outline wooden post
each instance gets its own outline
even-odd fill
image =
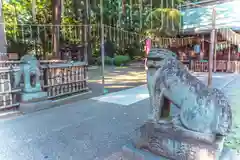
[[[204,58],[205,48],[204,44],[205,40],[204,39],[204,35],[202,35],[201,42],[201,49],[200,56],[200,60],[203,60]]]
[[[238,44],[238,51],[237,49],[238,59],[236,60],[235,61],[235,73],[239,73],[239,57],[240,48],[240,44]]]
[[[4,16],[3,11],[3,4],[2,6],[3,0],[1,0],[0,3],[0,11],[1,9],[0,14],[0,35],[2,38],[2,40],[0,42],[0,53],[7,53],[7,42],[5,30]],[[0,55],[0,60],[2,59]]]
[[[231,56],[231,44],[229,44],[228,57],[227,67],[227,71],[230,72],[231,66],[230,68],[231,62],[230,64]]]
[[[214,64],[213,68],[215,73],[217,69],[217,57],[216,50],[217,38],[217,34],[215,31],[215,37],[214,44],[215,42],[214,47],[214,54],[213,52],[214,56],[214,63],[213,66]]]
[[[101,56],[102,64],[101,62],[102,66],[102,71],[101,69],[102,75],[102,82],[103,90],[103,94],[105,94],[105,79],[104,74],[105,66],[104,62],[105,64],[105,55],[104,51],[105,53],[104,44],[104,33],[105,35],[104,31],[103,16],[103,0],[100,0],[100,11],[101,21],[100,19],[101,23],[100,21],[101,29],[101,38],[100,42],[101,46]]]
[[[205,40],[204,39],[204,35],[202,35],[202,48],[203,52],[205,48],[204,44]]]
[[[211,39],[210,48],[209,55],[208,70],[208,87],[211,87],[212,83],[212,78],[213,62],[213,56],[215,45],[215,28],[216,16],[216,12],[215,8],[213,8],[212,13],[212,26]]]

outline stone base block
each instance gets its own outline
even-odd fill
[[[153,154],[150,152],[135,148],[132,144],[128,144],[124,146],[123,145],[122,149],[124,160],[170,160],[166,158],[165,158],[161,156],[156,156],[158,155]]]
[[[24,92],[20,94],[21,100],[23,102],[37,102],[42,100],[46,100],[47,98],[47,92],[41,92],[27,93]]]
[[[142,154],[135,154],[136,153],[140,153],[138,149],[148,151],[163,158],[164,156],[168,159],[175,160],[232,160],[228,158],[230,152],[223,150],[224,137],[216,137],[211,135],[195,132],[188,130],[181,126],[176,125],[171,122],[166,122],[162,123],[148,122],[143,125],[137,133],[136,138],[133,142],[134,147],[137,148],[136,150],[130,149],[134,151],[134,152],[134,157],[138,156],[139,157],[131,160],[143,160],[142,155],[146,156],[145,152]],[[125,148],[125,154],[130,153],[126,151],[127,149]],[[132,153],[130,157],[133,155]]]
[[[128,144],[122,147],[123,156],[124,160],[171,160],[164,157],[160,156],[159,156],[145,150],[139,149],[138,149],[131,144]],[[223,148],[222,155],[219,160],[239,160],[240,158],[240,156],[236,154],[236,152],[232,150],[227,148]],[[208,160],[200,157],[200,159],[195,159],[198,160]],[[179,160],[181,159],[177,159],[175,160]],[[186,159],[182,159],[180,160],[184,160]]]
[[[41,110],[46,109],[53,107],[54,104],[53,103],[51,100],[42,100],[44,101],[34,102],[20,103],[20,104],[19,108],[20,112],[25,113],[29,113]]]

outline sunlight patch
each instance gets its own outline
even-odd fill
[[[127,106],[143,100],[149,98],[148,90],[146,85],[142,85],[134,88],[124,90],[117,92],[111,93],[101,96],[92,98],[93,100],[97,100],[103,102],[112,103]]]

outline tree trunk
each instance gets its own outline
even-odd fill
[[[52,0],[52,25],[53,23],[52,32],[53,36],[52,37],[52,42],[53,54],[53,58],[56,59],[61,59],[61,56],[59,52],[60,42],[59,40],[60,36],[60,32],[61,16],[61,0]]]
[[[88,26],[85,29],[86,34],[87,34],[85,38],[87,46],[85,46],[86,48],[85,55],[86,53],[85,60],[87,62],[89,63],[87,64],[92,64],[93,62],[92,51],[92,47],[91,43],[92,44],[90,40],[91,36],[91,26],[90,21],[91,23],[90,18],[90,7],[89,0],[85,0],[85,11],[86,9],[85,13],[85,17],[84,22],[85,26]]]
[[[81,33],[79,39],[81,36],[81,45],[82,45],[84,49],[83,51],[84,53],[80,52],[81,56],[84,56],[84,58],[80,60],[84,60],[86,62],[91,63],[92,57],[92,48],[89,38],[90,40],[91,33],[91,29],[89,17],[90,15],[90,7],[89,0],[81,0],[83,1],[77,0],[73,0],[73,9],[76,19],[77,20],[78,20],[81,26],[82,27],[78,27],[78,32]],[[85,5],[80,5],[83,4]]]
[[[0,43],[0,61],[1,59],[1,55],[4,56],[4,54],[2,55],[1,53],[7,53],[6,44],[6,35],[4,31],[5,26],[4,25],[4,18],[2,9],[3,5],[2,7],[2,1],[0,0],[0,10],[1,8],[0,13],[0,35],[1,39]]]

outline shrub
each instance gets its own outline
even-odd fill
[[[111,57],[107,56],[105,56],[104,59],[106,65],[112,65],[112,61],[113,61]],[[101,57],[98,57],[97,62],[98,65],[101,65],[102,60]]]
[[[130,56],[131,59],[134,59],[135,56],[140,57],[144,57],[144,53],[145,54],[142,50],[141,52],[141,47],[139,43],[135,42],[133,42],[133,43],[128,45],[126,49],[126,53]]]
[[[113,63],[113,58],[106,56],[105,57],[105,64],[110,65],[114,64]]]
[[[114,64],[117,66],[125,65],[126,64],[130,61],[130,57],[127,55],[118,55],[114,57]]]
[[[104,48],[105,54],[106,56],[113,57],[116,52],[116,44],[115,43],[110,41],[111,40],[107,40],[104,44]]]

